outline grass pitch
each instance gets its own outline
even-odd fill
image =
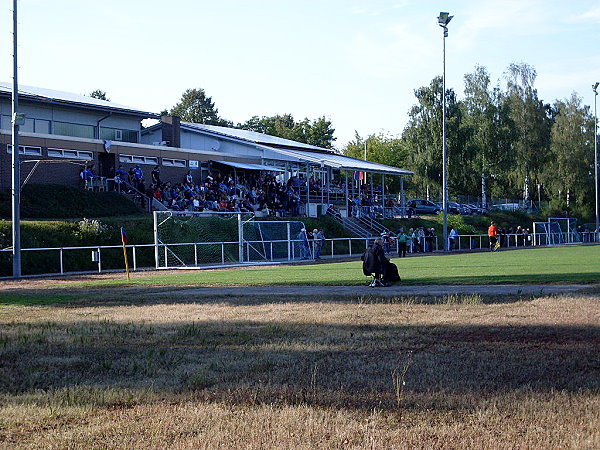
[[[600,282],[600,246],[574,246],[570,247],[543,248],[496,252],[468,253],[449,255],[432,255],[403,258],[392,257],[392,261],[397,264],[403,284],[488,284],[511,283],[590,283]],[[238,285],[247,286],[270,285],[363,285],[367,279],[362,273],[361,261],[352,262],[239,268],[230,270],[179,272],[171,272],[149,276],[137,272],[130,283],[124,278],[87,282],[91,285],[104,285],[131,284],[140,286],[157,285]]]
[[[132,287],[110,280],[27,281],[2,283],[0,315],[0,448],[215,448],[248,449],[281,448],[345,448],[600,448],[600,286],[591,284],[585,293],[566,296],[514,296],[502,298],[471,296],[377,298],[376,289],[370,298],[354,297],[205,297],[196,290],[177,298],[159,285],[240,284],[248,278],[256,284],[342,284],[346,279],[362,285],[359,262],[254,269],[205,271],[148,276],[135,274]],[[598,280],[598,247],[576,247],[481,254],[419,257],[397,260],[404,278],[458,283],[488,281],[594,282]]]

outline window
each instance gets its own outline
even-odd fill
[[[26,132],[37,133],[50,134],[50,120],[26,118],[24,125],[20,126],[20,131]],[[4,130],[12,130],[12,125],[11,116],[6,115],[2,115],[0,121],[0,128]]]
[[[158,157],[148,157],[136,155],[132,155],[120,154],[119,157],[119,162],[123,163],[138,164],[158,165]]]
[[[137,131],[133,130],[116,129],[112,128],[108,128],[100,127],[100,139],[105,140],[124,141],[122,142],[138,143],[138,135]]]
[[[186,167],[186,161],[184,160],[166,158],[162,158],[162,162],[163,166],[176,167]]]
[[[54,121],[54,134],[60,135],[94,139],[94,131],[95,127],[91,125],[85,125],[62,122]]]
[[[35,119],[35,133],[50,134],[50,122],[49,120],[39,119]]]
[[[12,129],[11,116],[7,115],[2,115],[0,118],[0,129],[5,130],[10,130]]]
[[[41,147],[25,146],[19,146],[19,154],[26,155],[33,155],[40,156],[42,153]],[[12,145],[7,145],[7,153],[12,154]]]
[[[93,153],[88,151],[70,150],[64,149],[48,148],[48,156],[51,157],[63,158],[76,159],[89,160],[93,160]]]

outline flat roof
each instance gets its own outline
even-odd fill
[[[160,114],[144,111],[114,102],[97,99],[89,96],[44,88],[23,85],[19,85],[19,98],[35,101],[62,104],[106,111],[117,111],[126,114],[134,115],[146,118],[160,118]],[[12,82],[4,82],[0,81],[0,95],[5,96],[12,96],[13,87]]]

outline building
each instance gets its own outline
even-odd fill
[[[154,166],[160,166],[162,180],[182,181],[187,171],[191,171],[195,182],[201,182],[212,170],[245,171],[272,171],[283,182],[294,176],[316,180],[324,186],[328,186],[334,177],[345,179],[345,188],[342,197],[348,198],[351,194],[355,174],[369,174],[371,181],[385,175],[404,177],[412,175],[410,171],[336,154],[330,150],[251,131],[184,122],[173,116],[161,117],[157,114],[81,95],[32,87],[20,86],[19,110],[26,115],[25,123],[20,129],[21,179],[33,183],[80,184],[79,173],[84,166],[92,166],[96,175],[110,180],[119,164],[126,169],[138,164],[148,176]],[[11,186],[11,117],[12,111],[11,100],[12,84],[0,82],[0,188],[5,189]],[[329,190],[323,189],[318,198],[306,191],[305,203],[330,203]],[[141,122],[154,118],[155,125],[144,128]],[[386,193],[380,192],[381,201]]]

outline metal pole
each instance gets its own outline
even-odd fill
[[[442,92],[443,106],[443,170],[442,176],[443,180],[443,239],[444,243],[443,247],[445,251],[448,251],[448,227],[447,222],[448,200],[447,173],[447,156],[446,133],[446,77],[445,46],[445,39],[448,32],[447,27],[443,26],[443,88]]]
[[[599,198],[598,171],[598,150],[597,127],[598,122],[597,113],[597,92],[598,82],[593,85],[594,94],[595,118],[594,134],[595,152],[594,166],[595,184],[595,233],[600,232],[600,221]]]
[[[19,121],[17,120],[18,108],[18,75],[17,52],[17,0],[13,0],[13,81],[12,104],[12,123],[13,127],[12,138],[12,214],[13,278],[21,278],[21,253],[20,230],[20,170],[19,147]]]

